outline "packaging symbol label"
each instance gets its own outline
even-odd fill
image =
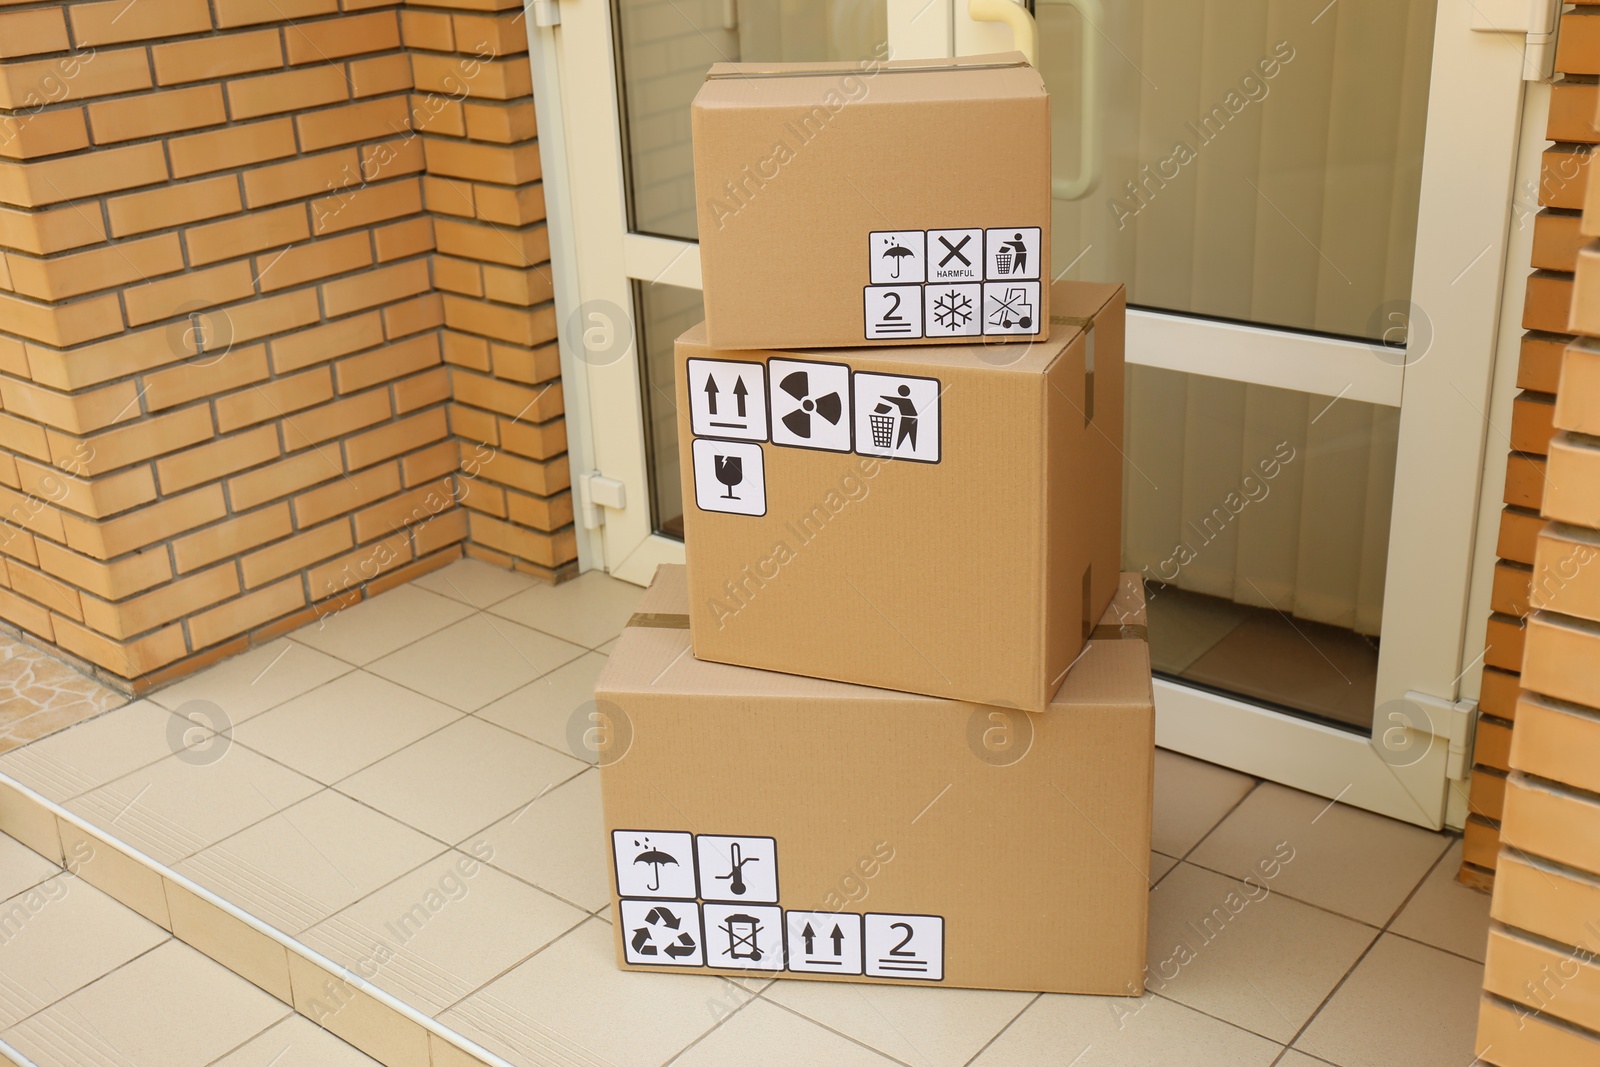
[[[691,424],[694,435],[757,441],[765,440],[768,435],[765,376],[763,364],[756,362],[692,359],[687,361]]]
[[[762,446],[756,443],[697,439],[692,444],[693,479],[697,506],[703,511],[754,516],[763,516],[766,512],[765,473]]]
[[[931,283],[981,282],[984,275],[983,246],[984,236],[982,229],[954,229],[950,230],[932,230],[928,232],[928,263],[927,280]]]
[[[787,961],[789,971],[856,975],[862,974],[862,917],[856,914],[813,911],[788,911],[785,916],[787,939]]]
[[[849,413],[850,368],[842,364],[780,359],[770,359],[767,370],[771,389],[772,437],[773,444],[848,453],[852,448],[852,425]]]
[[[988,229],[985,235],[986,266],[985,277],[991,281],[1036,280],[1040,278],[1040,251],[1042,232],[1038,227]]]
[[[943,917],[927,915],[904,915],[867,913],[864,924],[865,972],[868,976],[921,979],[940,981],[943,977]]]
[[[898,285],[923,282],[926,276],[926,235],[922,230],[873,232],[869,234],[870,280],[875,285]]]
[[[784,967],[782,910],[775,906],[707,903],[702,906],[702,917],[707,939],[706,959],[709,966],[732,969],[763,970],[779,971]]]
[[[856,372],[853,383],[856,451],[864,455],[937,463],[940,458],[940,418],[941,384],[937,379],[862,372]]]
[[[699,909],[696,904],[647,900],[622,899],[620,903],[620,916],[625,938],[625,959],[632,963],[689,967],[705,966],[705,957],[701,934]]]
[[[902,338],[918,338],[922,336],[922,287],[918,285],[898,285],[894,286],[869,286],[864,291],[866,335],[868,339]]]
[[[694,900],[698,895],[692,835],[686,832],[617,830],[613,832],[613,851],[619,896]]]
[[[700,874],[702,899],[709,901],[776,903],[779,898],[775,839],[768,837],[741,837],[714,835],[697,835],[696,842],[698,867]]]

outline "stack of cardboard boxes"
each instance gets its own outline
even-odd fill
[[[619,964],[628,969],[1132,995],[1143,991],[1154,724],[1142,585],[1119,571],[1124,301],[1120,286],[1049,282],[1050,169],[1048,102],[1040,77],[1019,54],[924,64],[715,66],[692,108],[707,320],[678,339],[676,372],[688,568],[663,568],[618,643],[597,688],[601,772]]]

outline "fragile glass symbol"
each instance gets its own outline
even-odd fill
[[[738,499],[733,492],[733,488],[741,483],[744,478],[743,457],[716,455],[713,457],[716,479],[726,487],[727,491],[723,496],[727,499]]]
[[[761,923],[756,917],[741,913],[729,914],[720,928],[729,938],[728,955],[730,959],[747,959],[760,962],[764,954],[756,940],[762,929]]]

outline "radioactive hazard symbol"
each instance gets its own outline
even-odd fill
[[[852,447],[852,421],[850,415],[850,367],[840,364],[772,358],[768,363],[767,374],[771,392],[772,442],[778,445],[848,453]]]
[[[703,966],[705,959],[701,935],[699,909],[692,903],[684,903],[625,899],[620,902],[621,921],[625,943],[625,957],[629,963],[686,967]]]

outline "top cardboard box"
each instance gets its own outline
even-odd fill
[[[715,64],[693,103],[691,115],[707,340],[718,349],[829,347],[1040,340],[1048,334],[1051,183],[1049,103],[1042,79],[1018,52],[944,60],[870,61],[858,64]]]

